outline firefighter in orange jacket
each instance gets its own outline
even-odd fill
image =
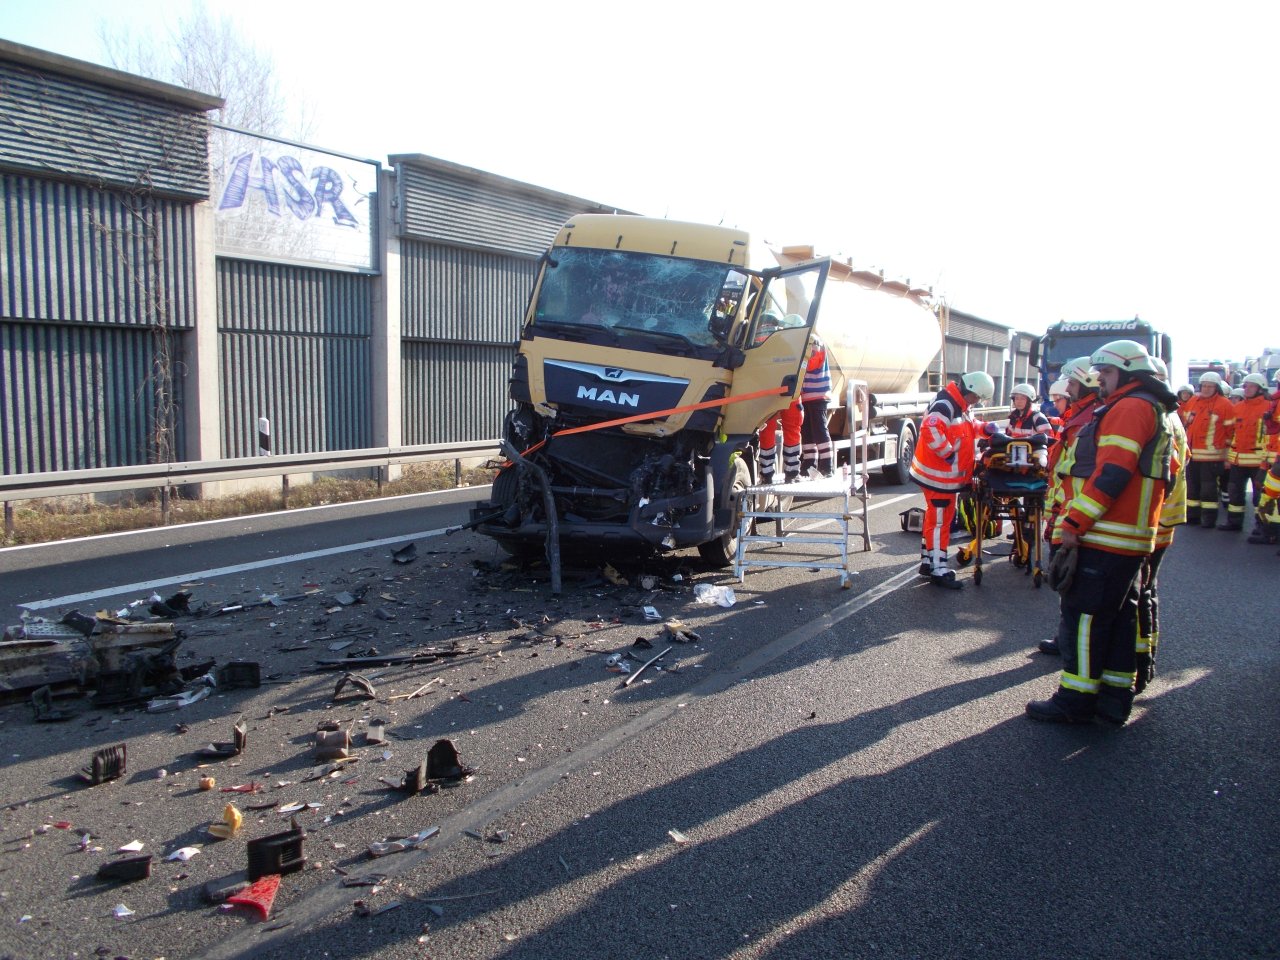
[[[922,421],[920,436],[915,448],[910,469],[911,478],[923,488],[926,503],[922,534],[920,574],[936,585],[950,589],[958,589],[962,586],[948,566],[949,533],[955,516],[957,495],[971,483],[977,431],[981,425],[970,412],[972,406],[994,395],[994,381],[985,371],[967,372],[956,382],[949,383],[935,398]]]
[[[1062,595],[1059,633],[1063,666],[1059,688],[1050,698],[1026,704],[1031,719],[1061,723],[1089,722],[1095,715],[1119,725],[1127,721],[1131,709],[1136,670],[1135,651],[1140,569],[1155,545],[1157,527],[1170,475],[1170,439],[1164,415],[1176,409],[1176,396],[1154,376],[1156,368],[1146,350],[1135,341],[1123,340],[1105,344],[1090,357],[1098,373],[1102,403],[1076,439],[1071,470],[1072,492],[1055,534],[1063,551],[1075,550],[1075,573]]]
[[[1250,544],[1276,544],[1280,539],[1280,512],[1276,498],[1280,493],[1280,371],[1277,371],[1274,391],[1271,397],[1270,406],[1263,418],[1264,430],[1267,436],[1266,465],[1263,470],[1260,496],[1255,502],[1255,528],[1247,539]]]
[[[1266,394],[1267,382],[1263,375],[1254,373],[1245,377],[1241,384],[1244,396],[1234,407],[1235,422],[1232,428],[1227,455],[1228,483],[1228,498],[1227,515],[1217,528],[1221,530],[1239,531],[1243,528],[1245,508],[1245,486],[1252,482],[1252,503],[1257,506],[1265,476],[1265,465],[1268,459],[1268,439],[1264,418],[1272,404]]]
[[[1235,408],[1222,392],[1222,380],[1216,372],[1206,371],[1199,379],[1200,393],[1189,401],[1183,410],[1191,456],[1187,471],[1187,524],[1211,527],[1216,526],[1220,491],[1220,479],[1225,472],[1228,442],[1235,417]]]

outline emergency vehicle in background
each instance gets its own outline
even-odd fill
[[[470,525],[516,555],[537,555],[554,542],[567,552],[666,551],[695,547],[710,564],[728,566],[736,554],[741,492],[757,481],[757,429],[798,395],[815,329],[825,345],[833,382],[832,423],[839,463],[847,462],[850,448],[843,404],[848,379],[867,382],[871,396],[867,441],[868,463],[896,482],[906,482],[920,417],[935,394],[920,391],[921,379],[942,348],[939,306],[928,292],[816,255],[811,247],[769,247],[737,229],[625,215],[580,215],[566,222],[539,263],[517,346],[501,438],[507,460],[494,479],[490,499],[473,506]]]
[[[1062,364],[1077,357],[1089,356],[1106,343],[1119,339],[1132,340],[1142,345],[1152,357],[1158,357],[1167,364],[1172,364],[1172,345],[1170,335],[1159,332],[1149,323],[1136,316],[1131,320],[1113,321],[1061,321],[1050,326],[1040,338],[1032,343],[1030,363],[1039,369],[1038,395],[1045,399],[1044,411],[1052,416],[1057,414],[1048,399],[1050,386],[1060,378]]]
[[[1190,360],[1187,365],[1188,373],[1188,379],[1191,384],[1199,384],[1199,379],[1204,373],[1211,372],[1217,373],[1227,387],[1234,387],[1239,385],[1247,371],[1243,370],[1240,365],[1232,361],[1214,360]]]

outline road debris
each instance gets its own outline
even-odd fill
[[[101,749],[93,755],[90,765],[80,770],[80,777],[93,786],[122,777],[126,771],[127,745],[122,743],[115,746]]]
[[[695,598],[700,604],[717,605],[727,608],[732,607],[736,602],[736,596],[732,588],[724,586],[700,583],[695,585],[693,593]]]
[[[269,875],[279,876],[299,871],[305,867],[306,861],[303,851],[304,832],[295,822],[289,830],[252,840],[247,843],[248,866],[247,875],[251,882]]]
[[[342,691],[349,685],[353,688],[351,695],[360,696],[367,699],[375,699],[376,695],[372,684],[369,679],[361,675],[348,672],[339,680],[335,688],[333,699],[336,700],[342,695]]]
[[[243,721],[238,720],[233,726],[233,740],[229,742],[212,742],[194,752],[196,756],[204,760],[219,760],[239,756],[247,746],[247,728]]]
[[[701,635],[687,628],[681,620],[673,618],[664,622],[663,627],[666,635],[676,642],[685,643],[696,643],[701,642]]]
[[[96,873],[96,878],[101,881],[132,882],[150,877],[153,855],[147,855],[124,858],[103,864]]]
[[[364,732],[366,745],[381,745],[388,742],[385,735],[385,720],[378,718],[369,721]],[[389,699],[396,699],[395,696]],[[425,686],[419,690],[425,689]]]
[[[398,908],[403,905],[401,901],[391,901],[387,903],[376,907],[369,904],[363,900],[355,900],[353,906],[356,915],[365,918],[372,918],[384,913]]]
[[[417,848],[428,840],[437,835],[439,831],[439,827],[429,827],[415,834],[404,837],[398,836],[388,837],[381,841],[377,841],[369,844],[368,851],[370,857],[376,858]]]
[[[315,759],[323,761],[333,761],[346,759],[350,756],[349,749],[351,745],[350,734],[348,730],[330,731],[318,730],[315,734]]]
[[[200,848],[195,846],[186,846],[174,851],[164,858],[167,861],[176,861],[187,862],[200,853]]]
[[[418,557],[418,553],[416,543],[411,542],[401,547],[392,550],[391,556],[394,563],[403,565],[414,562]]]
[[[674,647],[668,647],[660,653],[642,664],[624,680],[621,686],[626,687],[630,686],[646,669],[667,655]]]
[[[239,834],[243,821],[243,816],[234,804],[228,803],[224,808],[221,820],[212,822],[207,831],[217,839],[231,839]]]
[[[279,888],[281,877],[275,874],[270,874],[262,877],[243,890],[228,897],[225,902],[230,905],[236,905],[248,907],[258,913],[259,919],[264,921],[268,918]]]

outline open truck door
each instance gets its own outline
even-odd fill
[[[747,326],[742,345],[744,360],[734,371],[731,396],[738,397],[762,391],[781,391],[744,401],[726,405],[721,431],[726,436],[751,435],[773,414],[786,408],[799,393],[804,371],[807,349],[817,319],[821,297],[831,266],[830,258],[821,258],[799,264],[760,271],[749,271],[748,283],[758,288],[748,296]]]

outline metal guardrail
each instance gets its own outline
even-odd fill
[[[209,461],[190,461],[92,469],[6,475],[0,478],[0,498],[4,503],[6,537],[12,535],[12,502],[45,497],[80,495],[144,489],[160,490],[162,514],[166,523],[170,488],[188,484],[279,476],[287,503],[289,474],[363,468],[380,468],[428,461],[455,460],[455,473],[460,474],[460,459],[499,454],[499,441],[495,439],[462,443],[373,448],[319,453],[265,456]]]

